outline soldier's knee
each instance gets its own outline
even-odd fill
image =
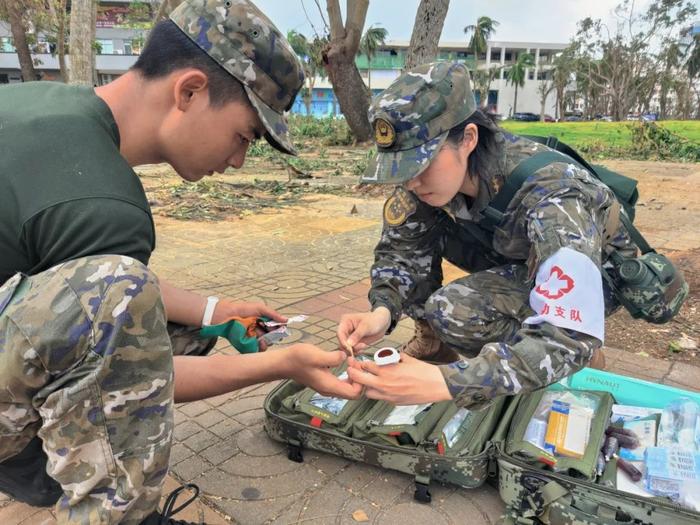
[[[457,333],[469,338],[482,332],[485,325],[481,305],[482,299],[476,291],[460,283],[450,283],[432,294],[428,299],[425,306],[426,320],[437,334],[448,332],[453,335]]]
[[[130,257],[118,255],[99,255],[74,260],[62,265],[60,272],[79,297],[82,304],[87,305],[94,320],[105,317],[116,320],[128,320],[138,323],[146,317],[164,317],[164,311],[158,279],[154,272],[141,262]]]

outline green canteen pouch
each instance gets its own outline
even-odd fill
[[[568,474],[573,477],[594,480],[596,476],[596,463],[598,454],[603,444],[614,400],[610,393],[599,391],[580,391],[552,389],[543,389],[523,398],[513,418],[506,440],[505,447],[506,453],[532,464],[538,464],[555,472]],[[590,433],[583,457],[577,458],[553,454],[544,443],[544,437],[551,409],[555,401],[570,402],[574,401],[578,404],[584,405],[593,411],[590,427]]]
[[[352,433],[353,437],[381,443],[388,443],[394,445],[415,447],[423,443],[452,401],[447,401],[417,405],[396,406],[386,402],[380,401],[373,406],[354,424]]]
[[[502,396],[486,409],[475,411],[457,407],[452,401],[449,405],[433,430],[426,439],[426,450],[447,456],[458,456],[475,455],[483,451],[485,446],[492,435],[502,413],[506,398]]]

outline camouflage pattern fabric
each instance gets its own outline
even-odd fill
[[[242,84],[251,102],[257,111],[267,131],[266,137],[272,146],[285,153],[296,154],[288,133],[288,125],[285,113],[291,108],[304,80],[303,69],[297,56],[285,38],[270,20],[249,0],[186,0],[170,14],[170,18],[189,38]]]
[[[476,488],[482,485],[488,476],[489,458],[487,453],[460,458],[456,462],[454,458],[421,452],[415,448],[406,447],[397,452],[396,447],[388,447],[384,444],[366,441],[351,440],[344,436],[330,432],[324,433],[309,425],[290,424],[286,414],[284,420],[277,415],[282,401],[303,387],[291,381],[286,381],[269,394],[265,401],[265,431],[271,438],[284,443],[301,442],[305,449],[317,450],[341,456],[354,461],[359,461],[382,468],[396,470],[414,476],[418,474],[427,476],[433,481],[453,484],[467,488]]]
[[[157,278],[148,268],[130,257],[111,255],[76,259],[31,277],[16,275],[0,289],[0,461],[19,453],[37,434],[42,440],[48,457],[47,472],[62,485],[63,493],[56,507],[59,524],[139,523],[157,507],[164,476],[167,472],[173,427],[173,352],[206,353],[215,341],[192,339],[197,330],[172,325],[174,348],[171,344]]]
[[[369,119],[374,131],[374,137],[377,144],[377,154],[370,162],[362,178],[362,182],[398,184],[417,176],[427,167],[435,153],[441,148],[451,128],[462,122],[472,115],[476,107],[469,80],[469,72],[464,64],[453,62],[437,62],[418,66],[405,72],[374,100],[369,110]]]
[[[385,222],[381,238],[375,250],[370,301],[374,307],[385,305],[392,314],[392,329],[403,311],[415,319],[427,319],[443,342],[465,356],[463,360],[440,367],[450,390],[459,405],[474,409],[488,405],[494,397],[534,390],[555,382],[586,365],[595,349],[602,345],[597,339],[545,323],[524,328],[520,323],[531,314],[527,297],[539,266],[562,247],[568,247],[586,255],[603,272],[612,251],[634,255],[636,248],[622,225],[605,243],[604,230],[614,198],[612,191],[583,169],[565,162],[550,164],[528,178],[512,200],[500,225],[489,239],[492,249],[488,250],[474,237],[473,228],[483,217],[482,213],[505,179],[521,161],[548,147],[501,131],[501,150],[486,162],[489,169],[480,178],[478,196],[470,202],[460,193],[444,208],[435,208],[423,203],[402,187],[395,189],[404,201],[409,198],[415,210],[407,214],[403,224],[392,226]],[[474,275],[442,287],[441,262],[443,258]],[[606,313],[611,313],[618,306],[609,289],[604,285]]]
[[[613,285],[618,291],[618,296],[633,317],[642,318],[650,322],[659,323],[665,323],[676,315],[689,293],[689,286],[681,274],[667,257],[651,251],[635,259],[627,259],[613,256],[613,263],[617,270],[611,280]]]

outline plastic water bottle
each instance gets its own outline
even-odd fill
[[[664,447],[675,446],[694,451],[700,450],[700,430],[696,430],[700,419],[700,405],[692,399],[686,398],[680,398],[675,400],[665,407],[661,417],[658,439],[658,446]]]

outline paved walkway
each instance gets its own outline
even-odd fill
[[[274,384],[255,386],[209,400],[177,405],[175,439],[171,460],[171,474],[180,481],[196,482],[202,489],[204,501],[181,516],[190,520],[205,519],[207,523],[278,524],[302,524],[355,523],[352,514],[361,509],[372,523],[393,524],[496,523],[503,508],[496,490],[488,485],[474,491],[434,486],[432,505],[420,505],[412,501],[413,483],[411,477],[348,461],[333,456],[306,451],[304,464],[290,462],[283,447],[269,439],[263,430],[263,400]],[[367,273],[380,228],[381,202],[323,196],[296,210],[249,217],[242,221],[207,224],[158,219],[158,248],[151,264],[161,276],[193,290],[246,300],[264,300],[286,314],[309,313],[309,319],[290,341],[302,340],[329,349],[336,348],[334,328],[342,313],[366,309]],[[697,391],[700,369],[648,358],[640,362],[638,356],[610,349],[606,353],[610,370]],[[0,523],[4,525],[41,523],[52,518],[49,509],[34,509],[0,497]],[[386,343],[398,345],[412,336],[411,321],[405,318]],[[447,280],[459,275],[454,268],[445,268]],[[221,342],[216,350],[228,354],[234,351]],[[177,481],[170,477],[165,490],[177,486]],[[359,213],[350,215],[352,205],[356,203]]]

